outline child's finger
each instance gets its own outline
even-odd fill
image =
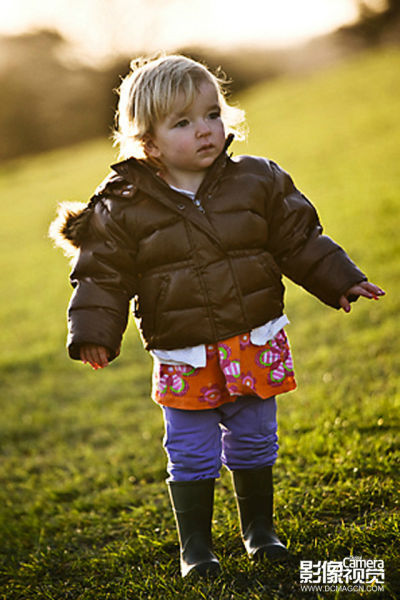
[[[107,351],[104,347],[95,345],[86,345],[81,348],[80,354],[82,362],[85,364],[89,363],[95,370],[108,366],[108,356]]]
[[[370,288],[369,288],[375,299],[378,299],[378,297],[383,296],[385,295],[385,291],[379,287],[373,284],[372,283]]]
[[[346,313],[350,312],[351,308],[350,302],[348,301],[347,297],[343,295],[343,296],[340,297],[339,302],[339,303],[341,307]]]
[[[101,346],[94,346],[92,349],[91,356],[93,363],[94,368],[103,368],[107,366],[108,364],[107,352],[105,348]]]
[[[376,295],[375,294],[371,289],[359,286],[356,289],[356,294],[368,298],[372,298]]]
[[[362,289],[365,290],[371,294],[371,295],[366,297],[373,297],[377,299],[377,297],[385,295],[385,291],[383,289],[376,285],[371,282],[363,282],[358,286]],[[365,297],[365,294],[361,294],[364,295]]]
[[[368,286],[360,286],[359,289],[358,293],[362,296],[371,299],[376,299],[376,300],[381,296],[385,294],[385,292],[376,286],[374,285],[370,285]]]
[[[91,347],[88,352],[89,356],[89,362],[93,368],[97,370],[100,367],[99,362],[98,353],[96,347]]]
[[[94,349],[91,347],[87,349],[87,354],[86,352],[87,357],[87,361],[91,366],[94,369],[98,369],[99,367],[98,362],[97,364],[97,359],[95,355]]]
[[[102,368],[108,366],[108,355],[107,350],[103,347],[98,347],[98,365]]]
[[[83,364],[87,364],[89,362],[87,352],[87,348],[85,347],[81,347],[80,352],[80,357]]]

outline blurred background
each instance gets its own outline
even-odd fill
[[[368,47],[395,44],[400,41],[400,0],[289,0],[247,0],[245,5],[237,0],[50,0],[33,3],[29,0],[1,0],[0,45],[0,161],[67,145],[91,138],[110,135],[117,98],[114,90],[128,71],[131,58],[161,50],[181,52],[204,61],[213,68],[220,65],[233,82],[232,91],[237,92],[256,83],[286,74],[297,75],[326,67]]]
[[[287,307],[299,389],[279,400],[282,459],[276,467],[278,522],[295,558],[336,561],[351,554],[385,561],[387,581],[384,598],[400,599],[398,466],[400,398],[400,201],[400,0],[39,0],[0,0],[0,331],[0,597],[9,600],[67,599],[104,600],[189,598],[177,581],[176,536],[166,494],[161,411],[150,399],[151,359],[142,349],[135,327],[129,326],[120,357],[107,369],[95,372],[66,357],[66,307],[71,293],[68,260],[51,246],[47,231],[60,201],[87,201],[117,157],[110,139],[117,99],[115,91],[133,58],[163,50],[181,52],[206,62],[212,69],[221,66],[231,80],[233,97],[246,112],[249,125],[248,142],[234,142],[235,151],[272,157],[294,176],[296,184],[316,205],[327,233],[343,246],[368,277],[388,292],[380,302],[359,301],[350,315],[331,310],[287,280]],[[265,572],[249,570],[242,553],[228,473],[224,471],[216,506],[216,541],[227,562],[228,579],[222,579],[213,597],[246,600],[265,597],[299,600],[297,560],[289,567],[265,565]]]

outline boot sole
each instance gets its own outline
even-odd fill
[[[289,553],[286,547],[277,545],[270,545],[259,548],[251,557],[253,561],[261,561],[267,559],[273,561],[277,561],[289,558]]]
[[[192,567],[184,577],[209,578],[215,578],[221,573],[221,569],[219,563],[214,561],[209,562],[201,563]]]

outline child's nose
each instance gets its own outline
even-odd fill
[[[198,137],[201,137],[205,135],[208,135],[210,132],[211,131],[209,125],[206,120],[202,120],[198,122],[197,128],[197,132],[196,132]]]

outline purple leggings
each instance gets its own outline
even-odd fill
[[[258,468],[273,465],[276,461],[278,445],[275,397],[264,399],[250,396],[238,398],[235,402],[225,404],[215,409],[195,410],[185,410],[167,407],[163,407],[165,427],[164,445],[168,458],[168,481],[188,481],[214,478],[218,478],[222,463],[230,470]]]

